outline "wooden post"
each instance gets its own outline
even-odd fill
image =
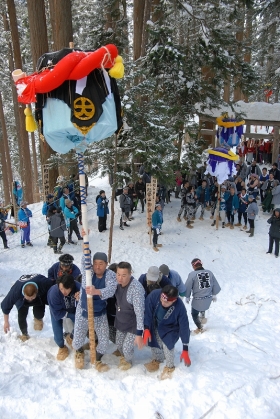
[[[220,196],[221,186],[222,185],[218,184],[218,193],[217,197],[216,214],[216,230],[218,230],[219,224],[219,214],[220,200]]]
[[[14,193],[13,194],[14,185],[14,181],[12,184],[12,189],[11,187],[12,193],[12,200],[14,211],[14,217],[15,223],[17,226],[18,217],[17,206]]]
[[[81,207],[83,226],[85,233],[83,237],[83,249],[85,260],[86,286],[92,286],[91,257],[89,246],[88,229],[87,207],[86,202],[86,187],[84,167],[84,157],[82,153],[77,153],[78,155],[79,176],[80,188],[81,203]],[[94,307],[93,298],[91,295],[87,295],[88,324],[89,331],[90,351],[90,362],[95,365],[96,359],[95,341],[94,324]]]
[[[46,202],[47,196],[50,192],[49,187],[49,166],[46,164],[42,166],[43,182],[43,191],[44,199]]]
[[[35,136],[33,131],[31,134],[32,153],[33,161],[34,173],[34,183],[33,188],[34,186],[33,195],[34,197],[38,197],[39,195],[38,175],[37,157],[35,141]],[[34,202],[38,202],[35,198]],[[39,200],[40,202],[40,199]]]
[[[147,226],[149,227],[150,245],[151,243],[151,237],[152,231],[151,233],[152,221],[152,215],[155,209],[155,204],[157,185],[157,179],[153,177],[151,177],[151,183],[147,183],[146,186],[146,208]]]
[[[277,163],[278,163],[279,147],[279,126],[275,126],[273,127],[274,131],[273,147],[272,154],[272,164],[276,162]]]
[[[109,239],[108,258],[108,262],[111,263],[112,247],[113,234],[114,218],[114,214],[115,192],[116,191],[117,183],[116,175],[117,169],[117,141],[118,137],[116,133],[115,138],[115,157],[113,173],[113,179],[111,205],[111,217],[110,224]]]

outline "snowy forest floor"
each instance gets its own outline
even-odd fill
[[[154,418],[191,419],[245,419],[280,419],[280,368],[279,275],[280,259],[266,254],[268,243],[268,215],[263,215],[261,211],[255,223],[255,237],[251,238],[237,227],[233,230],[211,227],[210,212],[206,211],[204,221],[196,220],[192,230],[187,229],[184,222],[178,223],[176,219],[181,199],[175,199],[173,194],[171,203],[165,206],[164,213],[163,234],[158,241],[164,245],[157,254],[152,250],[147,232],[145,213],[141,214],[139,204],[130,228],[120,231],[119,226],[119,205],[116,201],[112,262],[128,261],[132,264],[134,277],[138,278],[153,265],[159,266],[164,263],[181,274],[184,282],[192,269],[190,263],[193,258],[198,257],[202,259],[204,267],[213,271],[222,289],[217,302],[212,304],[207,314],[206,332],[198,336],[191,336],[189,350],[192,365],[189,369],[179,362],[182,345],[179,340],[175,349],[175,371],[171,380],[160,381],[157,373],[147,373],[143,364],[151,359],[150,349],[135,350],[133,369],[123,372],[117,369],[118,358],[110,354],[117,348],[112,344],[104,359],[110,366],[109,372],[99,374],[90,364],[88,351],[86,355],[86,365],[84,370],[75,370],[74,365],[74,352],[63,362],[56,361],[57,347],[54,343],[48,307],[42,332],[35,332],[32,327],[32,313],[28,317],[31,339],[23,344],[18,338],[17,309],[13,309],[10,315],[11,331],[5,335],[2,326],[0,333],[1,367],[0,384],[0,410],[2,419],[58,419],[68,417],[73,419],[86,417],[97,419],[150,419]],[[22,274],[39,273],[46,275],[48,268],[59,259],[47,246],[47,225],[41,211],[42,203],[27,206],[34,212],[31,222],[31,237],[34,247],[21,249],[20,244],[20,233],[8,237],[9,250],[0,249],[0,301],[4,298],[11,286]],[[95,198],[100,188],[105,189],[110,198],[110,189],[106,179],[90,179],[88,206],[91,252],[102,251],[107,253],[109,232],[98,233]],[[71,253],[79,267],[82,252],[81,246],[65,245],[64,252]],[[190,314],[190,306],[186,304],[191,330],[195,327]],[[3,325],[3,315],[1,311],[0,321]]]

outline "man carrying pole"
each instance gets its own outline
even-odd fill
[[[88,285],[86,276],[87,272],[85,268],[85,256],[82,257],[81,267],[82,277],[82,285],[80,293],[80,299],[77,306],[75,320],[73,347],[76,351],[75,358],[75,367],[81,370],[84,366],[84,352],[83,347],[88,330],[91,325],[89,317],[90,311],[89,307],[92,301],[94,301],[94,329],[98,339],[98,343],[96,349],[96,358],[95,367],[100,372],[108,371],[109,367],[101,361],[102,356],[106,353],[109,345],[109,329],[106,311],[106,300],[114,295],[117,287],[116,274],[112,271],[107,269],[107,254],[100,252],[96,252],[93,257],[92,270],[89,271],[91,277],[90,281],[91,285]],[[90,340],[90,344],[91,354],[94,350]],[[83,229],[82,233],[85,238],[85,232]]]

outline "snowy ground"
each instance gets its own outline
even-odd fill
[[[267,216],[261,214],[256,222],[255,237],[251,238],[237,227],[233,230],[210,227],[210,212],[206,211],[204,221],[196,221],[192,230],[187,229],[184,222],[178,223],[176,219],[180,201],[173,196],[171,204],[165,206],[164,213],[163,235],[159,238],[163,246],[157,254],[151,248],[145,224],[145,215],[137,211],[130,228],[123,231],[119,229],[119,213],[118,202],[115,220],[112,262],[129,261],[137,278],[151,266],[165,264],[178,271],[185,281],[191,269],[190,261],[195,257],[201,257],[204,267],[213,271],[222,288],[217,303],[213,303],[208,313],[207,331],[199,336],[191,336],[189,351],[192,362],[191,368],[187,368],[179,362],[182,346],[180,340],[176,346],[175,371],[172,380],[158,381],[158,373],[147,373],[143,364],[150,360],[150,350],[135,351],[134,366],[130,371],[122,372],[117,369],[118,359],[110,354],[116,349],[112,343],[105,360],[111,367],[109,372],[101,374],[90,366],[88,351],[86,357],[86,369],[75,370],[73,352],[63,363],[56,360],[57,348],[53,340],[48,308],[42,333],[32,330],[32,315],[29,314],[29,332],[32,338],[23,344],[18,338],[17,309],[11,311],[11,332],[5,336],[1,326],[0,335],[1,367],[0,384],[0,417],[4,419],[59,419],[68,417],[72,419],[86,417],[97,419],[150,419],[154,418],[191,419],[222,419],[227,418],[280,419],[280,371],[279,272],[280,260],[271,255],[266,255],[268,243],[268,231]],[[46,275],[49,267],[58,259],[47,246],[46,224],[41,213],[41,204],[29,205],[34,214],[31,224],[31,236],[34,248],[20,248],[20,233],[8,237],[10,250],[4,251],[1,243],[0,258],[0,301],[5,296],[13,283],[21,274],[40,273]],[[105,188],[110,196],[109,187],[105,179],[95,179],[90,182],[88,202],[91,251],[108,251],[108,233],[98,233],[95,200],[100,188]],[[75,257],[75,263],[80,266],[81,246],[66,245],[64,249]],[[194,328],[190,313],[190,308],[187,304],[190,326]],[[0,322],[3,325],[3,315],[1,311]]]

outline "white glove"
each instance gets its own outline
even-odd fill
[[[190,300],[190,298],[186,298],[186,303],[189,304]]]
[[[157,227],[156,232],[159,236],[160,231],[159,227],[158,229]]]
[[[215,295],[212,296],[212,301],[215,302],[217,301],[217,296]]]

